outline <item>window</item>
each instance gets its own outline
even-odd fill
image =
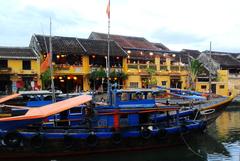
[[[7,68],[8,66],[8,61],[6,60],[0,60],[0,68]]]
[[[162,81],[162,85],[165,86],[166,86],[167,81]]]
[[[206,85],[201,85],[201,89],[206,89],[207,88]]]
[[[22,65],[22,69],[25,70],[31,70],[31,61],[29,60],[23,60]]]
[[[130,88],[138,88],[138,82],[130,82]]]
[[[226,87],[224,85],[220,85],[220,89],[224,89]]]

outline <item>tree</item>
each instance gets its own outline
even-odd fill
[[[94,92],[96,89],[96,84],[97,82],[97,87],[101,85],[102,83],[103,82],[98,80],[101,80],[106,77],[106,72],[102,69],[104,68],[100,68],[100,69],[95,70],[90,73],[89,78],[93,83]]]
[[[43,89],[49,88],[47,87],[50,85],[51,81],[51,75],[50,68],[48,68],[45,72],[41,74],[41,77]]]
[[[157,83],[156,77],[155,79],[153,76],[154,74],[155,76],[156,70],[157,69],[151,68],[147,68],[146,70],[147,72],[150,76],[150,78],[147,84],[151,86],[152,85],[156,85]]]
[[[203,69],[203,64],[196,59],[192,59],[190,63],[189,68],[190,80],[191,78],[190,83],[190,88],[194,90],[196,89],[196,80],[197,76]]]

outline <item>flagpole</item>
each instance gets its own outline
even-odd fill
[[[52,94],[52,102],[56,102],[55,91],[54,85],[53,72],[52,57],[52,36],[51,29],[52,31],[52,26],[51,17],[50,19],[50,29],[49,44],[49,48],[50,58],[49,62],[50,68],[51,84]]]
[[[110,88],[111,88],[110,81],[110,0],[109,0],[108,5],[108,10],[107,8],[108,12],[107,10],[108,14],[108,32],[107,41],[108,45],[107,58],[107,97],[108,103],[111,103]]]
[[[211,99],[212,91],[212,73],[211,75],[212,67],[212,61],[211,63],[212,55],[212,50],[211,52],[212,48],[212,43],[210,40],[210,44],[209,57],[209,99]]]

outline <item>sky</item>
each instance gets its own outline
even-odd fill
[[[202,51],[209,50],[210,40],[212,43],[212,50],[226,52],[240,52],[240,1],[236,0],[111,0],[111,24],[110,33],[113,34],[143,37],[152,42],[158,42],[162,43],[170,49],[178,51],[184,49],[192,49]],[[107,18],[106,9],[108,0],[0,0],[0,46],[28,46],[32,35],[35,34],[49,34],[49,19],[52,18],[52,35],[59,36],[64,36],[84,38],[88,38],[91,32],[98,32],[107,33]]]

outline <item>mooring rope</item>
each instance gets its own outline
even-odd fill
[[[187,142],[184,137],[182,133],[180,133],[180,135],[185,145],[187,146],[188,150],[190,150],[192,153],[201,158],[204,160],[205,160],[204,156],[194,150],[193,149]]]

